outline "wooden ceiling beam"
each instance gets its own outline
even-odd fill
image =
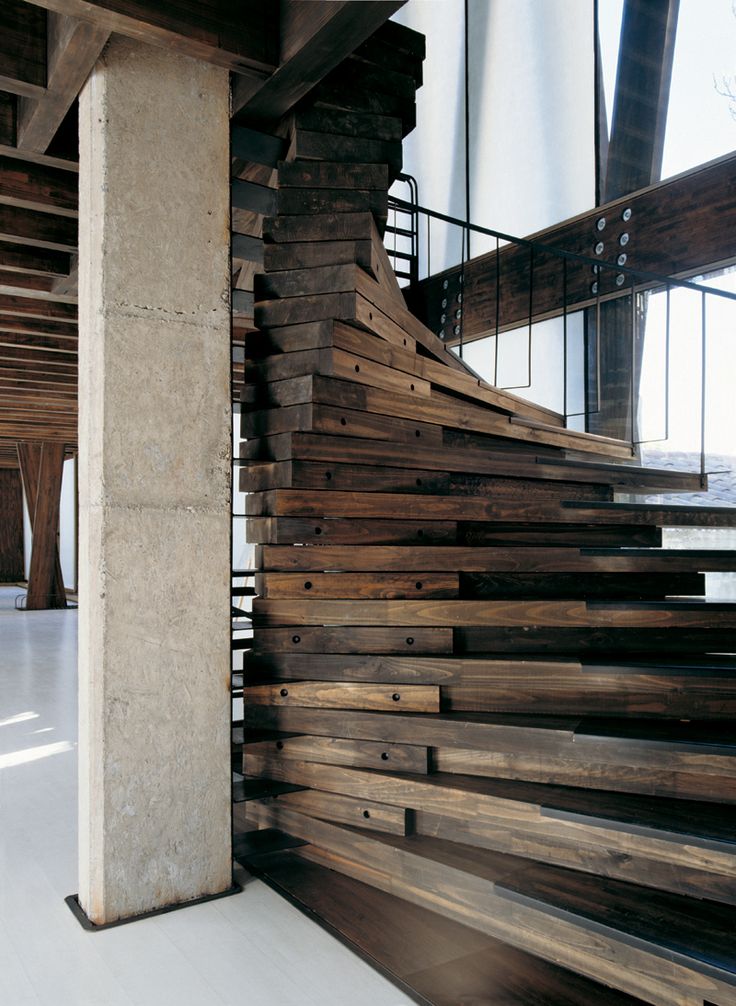
[[[0,437],[5,437],[14,441],[50,441],[73,445],[76,443],[76,435],[71,436],[68,430],[58,430],[52,426],[26,427],[25,424],[5,423],[0,420]]]
[[[605,245],[601,260],[614,265],[599,274],[601,301],[629,295],[631,280],[627,277],[622,287],[616,287],[616,256],[625,247],[629,267],[674,278],[694,275],[736,262],[733,234],[736,223],[736,154],[732,154],[599,207],[530,236],[534,241],[595,259],[594,245],[599,239]],[[462,308],[465,342],[491,335],[495,330],[497,269],[495,251],[466,261]],[[511,243],[501,249],[498,262],[500,331],[529,323],[529,248]],[[413,311],[434,331],[442,329],[441,315],[453,315],[441,305],[444,299],[454,309],[459,288],[460,265],[421,281],[407,296]],[[532,315],[534,321],[560,316],[563,311],[563,260],[540,250],[535,252]],[[594,278],[591,265],[570,262],[567,271],[567,308],[572,312],[596,303],[591,287]],[[604,229],[598,232],[596,225],[601,217],[606,221]],[[629,236],[624,247],[618,243],[623,232]],[[625,208],[632,212],[629,221],[621,219]],[[641,282],[636,288],[644,289],[654,284]],[[459,339],[451,335],[447,342],[454,345]],[[443,327],[451,332],[450,322]]]
[[[4,362],[8,360],[22,360],[35,363],[40,367],[54,367],[65,368],[70,367],[76,371],[76,353],[53,353],[40,349],[26,349],[22,346],[4,346],[0,341],[0,359]]]
[[[0,241],[0,269],[23,273],[60,277],[68,276],[71,268],[71,253],[39,249],[35,247],[10,242]]]
[[[227,0],[208,0],[204,2],[173,2],[169,0],[51,0],[27,0],[32,4],[57,14],[85,20],[108,33],[115,32],[146,43],[174,50],[197,59],[223,67],[237,73],[261,78],[275,70],[277,27],[273,3],[262,0],[241,0],[237,3]]]
[[[0,390],[0,406],[24,407],[31,404],[37,409],[41,406],[68,415],[76,415],[77,409],[76,401],[63,396],[58,396],[49,392],[39,391],[39,389],[26,389],[6,388]]]
[[[24,316],[41,319],[53,319],[70,323],[76,323],[77,317],[77,309],[75,305],[46,301],[35,298],[14,296],[0,294],[0,315]]]
[[[9,271],[0,268],[0,293],[12,293],[22,295],[26,292],[32,292],[44,294],[49,294],[53,292],[54,277],[48,276],[21,273]]]
[[[78,177],[75,173],[51,167],[34,164],[0,154],[0,204],[53,213],[73,218],[78,217]]]
[[[12,339],[15,344],[21,345],[35,345],[50,348],[76,349],[78,342],[78,333],[77,326],[55,321],[32,319],[0,315],[0,341],[6,342]]]
[[[3,0],[0,8],[0,90],[32,98],[43,97],[46,87],[46,12],[21,0]]]
[[[41,98],[20,97],[18,101],[16,132],[16,144],[19,150],[27,150],[42,154],[47,150],[100,54],[109,37],[109,30],[93,23],[78,20],[50,10],[47,17],[47,91]]]
[[[363,0],[359,4],[343,0],[282,0],[280,7],[279,32],[279,65],[269,77],[260,82],[246,78],[235,79],[233,90],[233,115],[241,113],[241,120],[254,123],[275,121],[283,116],[321,80],[370,36],[398,9],[403,6],[405,0]]]
[[[41,248],[69,253],[76,250],[77,242],[77,221],[66,217],[22,208],[16,206],[0,205],[0,241],[16,242]]]

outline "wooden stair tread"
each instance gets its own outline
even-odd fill
[[[353,437],[335,438],[316,433],[298,432],[269,437],[263,441],[254,441],[249,445],[244,445],[246,456],[255,456],[251,452],[266,453],[273,459],[291,458],[320,460],[349,461],[355,464],[370,464],[379,461],[388,467],[427,467],[437,470],[494,474],[535,478],[554,481],[563,480],[573,481],[579,478],[581,470],[562,459],[548,455],[510,458],[507,450],[492,449],[482,451],[465,447],[451,450],[446,448],[429,450],[415,445],[410,451],[407,445],[396,445],[389,457],[384,450],[380,455],[375,441]],[[624,465],[620,466],[621,475],[618,480],[612,480],[606,466],[586,461],[584,482],[615,485],[628,484],[625,480],[643,478],[646,470]],[[655,480],[651,485],[659,489],[676,489],[669,483],[659,483]],[[518,452],[523,449],[523,442],[517,442],[514,446]]]
[[[496,892],[542,906],[554,914],[563,913],[586,928],[590,925],[615,931],[623,940],[644,944],[658,956],[681,955],[707,973],[715,973],[718,978],[736,986],[736,945],[733,940],[736,912],[735,908],[664,892],[645,890],[627,882],[589,875],[546,864],[531,864],[516,857],[423,836],[398,837],[348,827],[349,831],[492,882]]]
[[[736,506],[719,507],[707,506],[690,506],[683,504],[665,504],[635,503],[615,501],[616,502],[602,502],[586,508],[591,509],[639,512],[646,512],[651,511],[659,513],[676,515],[684,513],[696,515],[701,512],[704,516],[710,514],[719,514],[730,515],[736,518]],[[577,501],[565,501],[562,505],[571,508],[581,508],[581,504]]]
[[[681,569],[705,571],[736,568],[736,550],[707,551],[670,549],[582,548],[547,547],[527,548],[480,546],[471,547],[453,546],[306,546],[298,551],[290,546],[264,545],[262,556],[263,568],[267,570],[315,570],[384,572],[411,570],[439,571],[449,569],[459,572],[553,572],[557,571],[616,570],[635,572],[639,569]]]
[[[460,1002],[482,1006],[588,1006],[594,1001],[601,1006],[642,1006],[643,1001],[602,985],[489,937],[471,928],[299,856],[287,849],[264,855],[240,858],[245,866],[348,944],[389,977],[434,1006],[456,1006]]]
[[[445,773],[436,773],[425,778],[427,783],[460,789],[466,792],[495,796],[504,799],[538,804],[544,815],[591,821],[602,821],[635,833],[670,833],[675,841],[678,837],[703,847],[717,846],[736,855],[736,807],[722,807],[711,803],[660,797],[656,800],[635,794],[614,793],[606,790],[581,790],[577,788],[502,779],[489,779]]]
[[[661,745],[674,747],[691,746],[717,753],[736,755],[736,723],[715,724],[711,721],[643,720],[630,720],[594,718],[583,718],[575,728],[575,736],[592,737],[609,740],[624,740],[641,744]]]
[[[541,752],[548,741],[556,746],[559,741],[572,743],[592,740],[611,741],[626,740],[633,746],[671,751],[698,748],[700,752],[731,757],[736,756],[736,736],[732,722],[721,729],[710,721],[688,723],[676,721],[609,719],[590,717],[511,713],[441,712],[430,716],[414,713],[365,713],[357,711],[350,714],[351,728],[357,731],[354,736],[380,740],[403,740],[402,721],[420,728],[428,745],[473,749],[506,750],[505,741],[513,747],[521,743],[533,750],[535,743]],[[335,710],[307,710],[327,724],[341,714]],[[287,725],[289,717],[287,709],[281,709],[284,730],[305,729]],[[248,725],[250,712],[246,709],[245,718]]]

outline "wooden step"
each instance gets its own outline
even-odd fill
[[[726,723],[717,738],[708,743],[706,733],[714,730],[714,723],[681,724],[679,732],[661,733],[662,720],[617,720],[615,727],[597,718],[487,713],[443,713],[420,717],[389,713],[307,708],[286,704],[279,707],[247,705],[243,714],[246,727],[364,740],[425,745],[434,749],[434,763],[438,771],[485,777],[509,779],[730,804],[736,802],[736,747],[731,723]],[[630,733],[623,737],[615,735],[623,732],[624,725]]]
[[[664,526],[726,527],[736,526],[736,507],[663,507],[617,503],[576,501],[516,503],[512,505],[483,497],[427,495],[419,494],[421,498],[416,500],[424,519],[518,523],[591,523],[614,524],[619,523]],[[252,495],[248,512],[252,515],[376,518],[389,519],[408,504],[406,496],[389,493],[344,493],[328,490],[314,490],[308,491],[279,489],[265,493]],[[254,423],[246,413],[243,417],[244,432]],[[426,437],[432,434],[421,427],[417,426]]]
[[[676,1002],[692,1004],[706,998],[723,1006],[736,1005],[736,959],[733,946],[733,908],[665,892],[644,891],[640,886],[544,864],[532,864],[520,858],[426,836],[396,836],[347,826],[339,827],[278,806],[278,802],[258,810],[259,824],[280,828],[312,844],[299,849],[307,858],[431,909],[509,943],[660,1006]]]
[[[618,518],[623,515],[631,523],[653,523],[665,527],[693,526],[698,527],[736,527],[736,507],[708,507],[677,505],[664,505],[633,503],[599,503],[589,507],[581,507],[576,501],[570,501],[562,505],[571,510],[578,510],[577,516],[589,520],[608,518],[613,513]]]
[[[359,492],[403,492],[418,495],[447,495],[470,496],[479,495],[507,500],[559,501],[564,498],[597,501],[610,499],[614,492],[604,485],[564,482],[549,482],[533,478],[486,476],[476,474],[444,472],[416,467],[407,469],[377,465],[359,465],[347,463],[327,464],[317,462],[289,461],[252,461],[241,471],[240,486],[243,491],[255,492],[279,489],[323,489]],[[385,378],[380,373],[368,374],[366,379],[377,383]],[[628,567],[622,564],[620,568],[637,569],[636,561],[630,558]],[[421,559],[421,565],[437,560],[436,556]],[[447,565],[454,557],[448,554],[442,565]],[[691,571],[695,567],[691,559],[686,568]],[[487,566],[484,571],[492,571],[494,566]],[[605,564],[601,561],[598,565],[603,569]],[[581,561],[579,569],[585,568]]]
[[[271,836],[284,834],[269,830],[249,832],[250,837],[266,835],[266,842],[255,843],[236,859],[347,945],[418,1001],[433,1006],[457,1006],[458,1002],[499,1006],[591,1006],[642,1006],[643,1001],[592,981],[451,920],[297,855],[288,845],[305,844],[294,838],[281,852]]]
[[[305,432],[297,432],[280,437],[272,437],[244,446],[244,457],[255,460],[296,460],[344,463],[356,465],[377,465],[410,469],[418,467],[437,471],[458,472],[539,479],[547,481],[577,481],[609,485],[613,488],[624,487],[631,491],[637,486],[642,491],[681,491],[680,473],[664,472],[619,465],[620,474],[614,477],[608,470],[611,466],[588,463],[583,470],[563,458],[550,456],[556,449],[546,448],[551,454],[538,454],[540,445],[526,445],[519,441],[511,445],[520,453],[515,457],[510,457],[503,441],[496,441],[496,447],[483,451],[468,446],[462,449],[445,447],[426,449],[419,443],[410,447],[394,447],[390,453],[371,440],[352,437],[336,441],[332,438]]]
[[[736,551],[699,549],[575,548],[549,547],[524,548],[512,547],[447,547],[377,546],[355,547],[323,546],[317,549],[308,548],[298,549],[288,546],[262,546],[258,554],[262,569],[269,571],[313,571],[322,569],[352,571],[400,572],[409,569],[421,571],[496,572],[645,572],[736,571]]]
[[[736,810],[699,802],[659,799],[655,804],[647,797],[580,790],[523,782],[439,773],[421,775],[329,763],[302,760],[283,743],[271,741],[243,747],[243,774],[304,786],[313,790],[366,800],[412,812],[416,833],[437,837],[679,893],[736,904]],[[316,808],[309,816],[329,818],[329,814]],[[278,805],[296,806],[288,794]],[[358,817],[344,823],[362,824]]]
[[[262,597],[272,599],[297,598],[348,600],[362,598],[366,600],[391,599],[441,598],[471,600],[524,600],[530,603],[543,600],[620,601],[664,600],[669,595],[705,595],[705,575],[696,572],[678,573],[600,573],[477,573],[423,572],[410,569],[405,573],[316,571],[307,574],[274,572],[258,574],[255,591]]]
[[[454,712],[490,712],[552,715],[661,717],[712,719],[736,719],[736,660],[725,657],[717,659],[706,654],[675,660],[666,655],[628,662],[619,655],[597,663],[590,659],[529,657],[483,658],[330,654],[289,653],[248,654],[244,662],[245,681],[304,680],[439,684],[442,710]]]
[[[541,443],[563,448],[585,449],[595,456],[630,457],[630,447],[619,441],[592,440],[584,442],[584,448],[567,430],[555,429],[542,432],[520,425],[510,425],[509,416],[432,391],[424,403],[409,395],[393,394],[381,389],[346,381],[338,381],[316,375],[311,380],[311,390],[304,381],[300,390],[306,409],[332,408],[379,418],[375,422],[403,419],[436,427],[438,443],[442,441],[445,430],[469,431],[534,444]],[[243,436],[269,436],[283,432],[321,432],[317,426],[309,424],[308,418],[299,418],[299,425],[295,425],[296,417],[289,421],[281,406],[260,410],[257,415],[244,417]],[[328,295],[338,300],[353,297],[348,294]],[[354,431],[344,430],[344,435],[361,436]],[[256,305],[256,321],[260,308]],[[281,304],[286,302],[278,301],[269,303]]]

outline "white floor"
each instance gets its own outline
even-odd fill
[[[17,589],[2,587],[0,591],[0,1006],[266,1006],[409,1006],[410,1000],[359,959],[259,881],[248,879],[243,894],[99,933],[84,932],[63,901],[76,887],[76,612],[17,612],[12,608]]]

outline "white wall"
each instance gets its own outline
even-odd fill
[[[594,101],[594,40],[593,5],[589,0],[469,0],[469,14],[471,222],[522,237],[591,208],[595,202]],[[423,85],[417,94],[417,128],[404,141],[404,170],[418,178],[420,204],[458,218],[465,217],[464,0],[410,0],[393,18],[426,35],[427,45]],[[458,229],[432,224],[431,269],[433,273],[460,262],[461,236]],[[489,239],[476,235],[471,240],[472,256],[490,249]]]

